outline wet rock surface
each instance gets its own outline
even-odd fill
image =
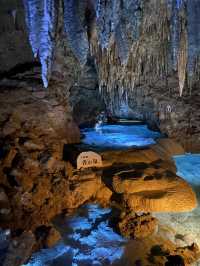
[[[27,88],[22,88],[17,91],[13,89],[1,89],[0,101],[1,103],[0,111],[1,115],[0,121],[1,125],[1,160],[0,164],[1,178],[1,196],[0,200],[1,216],[3,222],[5,226],[9,225],[15,228],[26,228],[30,229],[46,221],[56,213],[61,211],[62,205],[65,200],[63,196],[67,193],[69,185],[65,177],[66,164],[62,161],[63,146],[65,143],[78,142],[80,137],[78,128],[70,115],[66,105],[54,98],[50,94],[39,89],[31,89],[27,83]],[[57,204],[55,203],[60,200],[62,201]]]
[[[121,164],[113,161],[111,165],[103,171],[103,180],[110,179],[109,185],[115,193],[123,195],[125,204],[127,204],[133,211],[146,212],[181,212],[193,210],[197,205],[196,195],[188,183],[174,173],[171,166],[173,163],[169,161],[164,161],[158,159],[159,155],[157,154],[157,160],[153,160],[150,164],[148,157],[145,161],[144,159],[142,150],[140,156],[140,151],[135,152],[128,151],[131,154],[132,162],[135,158],[135,164],[130,162],[127,158],[121,157]],[[155,150],[163,150],[162,145],[157,144],[152,148]],[[109,156],[113,159],[118,157],[119,152],[113,152],[114,156]],[[151,149],[149,149],[149,159],[153,153]],[[146,154],[148,154],[148,150],[146,150]],[[166,157],[168,153],[166,149]],[[125,155],[129,155],[127,151]],[[170,146],[170,141],[168,143]],[[107,152],[111,155],[111,153]]]
[[[119,226],[121,234],[127,238],[136,239],[142,239],[150,236],[156,233],[157,231],[158,222],[157,219],[156,219],[149,214],[143,214],[139,215],[135,214],[128,214],[130,215],[126,215],[119,224]]]
[[[12,266],[10,265],[16,266],[24,264],[29,258],[31,255],[34,249],[34,245],[36,244],[35,237],[31,232],[23,232],[21,236],[12,239],[9,245],[6,256],[2,265],[5,266]]]
[[[59,7],[54,54],[52,62],[52,74],[48,90],[43,89],[41,77],[41,66],[37,57],[35,60],[28,41],[23,2],[18,0],[1,0],[0,21],[0,227],[0,264],[11,265],[20,265],[26,262],[34,250],[52,247],[43,251],[48,265],[69,265],[73,262],[81,264],[84,255],[83,265],[99,264],[94,258],[100,256],[102,265],[113,263],[117,265],[192,265],[199,257],[199,251],[194,242],[194,235],[199,238],[198,230],[189,228],[198,224],[199,211],[184,214],[154,215],[137,212],[142,211],[173,211],[190,210],[195,207],[196,199],[190,186],[176,175],[176,168],[171,159],[172,155],[184,153],[183,149],[172,140],[160,140],[159,144],[147,149],[135,150],[101,152],[103,163],[103,169],[90,169],[77,171],[72,161],[76,161],[76,153],[72,156],[74,160],[63,160],[63,145],[80,141],[78,125],[93,125],[99,112],[105,107],[98,89],[101,87],[101,95],[105,101],[109,116],[111,110],[117,114],[141,119],[147,122],[151,128],[157,128],[183,145],[186,151],[199,151],[199,80],[193,82],[189,76],[186,82],[184,58],[180,61],[183,65],[178,70],[176,66],[167,71],[169,54],[168,39],[170,35],[169,28],[169,21],[183,23],[181,38],[185,37],[185,16],[178,12],[174,19],[174,13],[170,18],[165,4],[158,1],[143,1],[144,5],[140,6],[139,1],[100,1],[102,5],[93,7],[90,1],[66,1],[66,7],[74,7],[72,3],[77,3],[76,14],[68,9],[66,25],[68,36],[67,38],[63,26],[63,9]],[[106,207],[111,205],[126,213],[121,222],[121,231],[123,235],[133,239],[125,248],[123,253],[121,248],[126,241],[114,231],[119,221],[119,216],[113,218],[112,230],[108,225],[107,218],[112,215],[109,210],[93,208],[93,216],[81,209],[82,215],[76,215],[76,209],[88,202],[97,202]],[[188,1],[188,12],[196,10],[194,20],[188,21],[189,29],[189,52],[198,45],[198,38],[191,42],[194,36],[194,31],[198,24],[198,9]],[[52,225],[52,218],[62,212],[66,213],[71,222],[70,233],[74,233],[75,240],[66,235],[66,224],[59,230]],[[54,249],[57,241],[67,240],[75,250],[78,246],[82,252],[74,253],[63,242]],[[172,44],[176,46],[176,57],[179,47],[184,57],[185,53],[184,46],[173,42],[177,36],[171,36]],[[180,95],[180,82],[185,83],[182,99]],[[88,56],[89,48],[82,45],[83,38],[89,46],[92,53]],[[166,228],[165,222],[175,229],[180,229],[181,235],[171,228]],[[99,16],[95,25],[95,8]],[[144,34],[138,36],[139,25]],[[175,28],[172,33],[179,34],[179,28]],[[52,48],[50,43],[46,40],[46,48]],[[78,27],[70,27],[70,23],[75,26],[79,18]],[[96,42],[97,35],[103,48]],[[141,12],[146,14],[141,22]],[[116,11],[110,16],[112,8]],[[115,34],[116,43],[112,41]],[[41,1],[37,2],[43,8]],[[137,45],[131,48],[131,43]],[[79,63],[84,60],[85,64]]]
[[[23,232],[31,230],[36,242],[27,253],[22,256],[21,261],[25,262],[33,250],[44,247],[52,247],[63,237],[62,232],[58,232],[51,224],[52,218],[62,212],[72,212],[87,202],[96,202],[106,206],[119,206],[120,210],[133,211],[130,216],[126,215],[119,226],[122,234],[127,237],[137,239],[152,237],[158,232],[158,220],[147,213],[153,211],[164,211],[167,205],[162,205],[155,203],[162,198],[156,194],[158,189],[162,189],[162,196],[167,194],[167,189],[177,187],[176,200],[183,192],[177,188],[184,188],[184,209],[195,208],[196,199],[192,190],[189,185],[175,174],[176,170],[173,162],[170,158],[172,154],[178,154],[182,152],[180,146],[176,146],[172,140],[163,140],[159,143],[146,149],[138,150],[117,150],[100,152],[104,165],[100,168],[91,168],[77,170],[68,158],[63,159],[63,145],[79,141],[79,132],[71,117],[66,115],[66,108],[48,94],[41,94],[40,90],[28,91],[21,89],[23,100],[27,98],[27,104],[22,106],[20,98],[16,100],[15,91],[13,91],[14,98],[7,99],[7,104],[3,101],[0,107],[4,112],[1,135],[3,140],[2,145],[1,171],[2,175],[0,192],[1,226],[5,228],[11,228],[13,233],[20,230],[20,236],[23,244]],[[21,251],[16,247],[6,252],[6,262],[12,260],[19,264],[17,256]],[[144,196],[141,201],[134,198],[140,194]],[[15,102],[15,110],[7,108]],[[174,197],[170,205],[176,207]],[[177,204],[176,211],[183,211]],[[141,211],[145,214],[134,214]],[[6,95],[6,90],[0,93]],[[43,107],[37,107],[38,102]]]
[[[129,102],[131,109],[133,113],[131,116],[146,120],[152,128],[159,128],[162,132],[167,134],[171,138],[173,138],[177,141],[184,147],[186,151],[191,152],[199,152],[200,148],[199,141],[199,117],[198,113],[199,105],[199,90],[195,88],[192,95],[186,94],[181,98],[179,97],[177,92],[175,92],[177,84],[178,83],[176,79],[170,78],[168,82],[170,89],[164,93],[163,89],[165,85],[161,82],[154,86],[139,87],[133,90],[129,98]]]
[[[195,244],[187,245],[181,247],[166,238],[166,234],[162,235],[160,230],[155,229],[155,219],[148,214],[131,214],[127,215],[127,219],[122,217],[122,224],[126,226],[126,233],[129,232],[127,236],[132,238],[136,232],[137,239],[129,239],[121,237],[116,230],[114,222],[118,216],[119,212],[115,209],[101,208],[97,205],[91,204],[87,204],[78,209],[66,215],[59,216],[54,219],[54,224],[59,231],[62,237],[61,241],[51,249],[43,250],[33,255],[27,265],[35,265],[35,263],[39,263],[47,265],[65,265],[66,261],[71,266],[74,262],[78,265],[91,265],[98,264],[102,266],[109,265],[114,265],[118,266],[125,265],[130,266],[139,264],[143,266],[152,265],[158,265],[162,266],[167,265],[199,265],[196,262],[200,256],[199,248]],[[127,226],[127,222],[131,226]],[[143,230],[140,230],[143,225]],[[174,231],[173,236],[176,236]],[[133,219],[131,222],[131,216]],[[147,223],[141,223],[142,221]],[[139,229],[139,223],[141,227]]]

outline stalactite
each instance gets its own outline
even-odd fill
[[[80,14],[78,14],[77,9],[77,1],[71,0],[64,0],[64,23],[65,29],[70,46],[75,55],[82,65],[86,63],[89,50],[89,44],[86,30],[83,25],[80,18]]]
[[[31,0],[25,1],[27,0],[24,0],[24,4],[26,13],[26,21],[29,34],[29,39],[33,52],[34,56],[37,57],[40,44],[40,39],[41,21],[41,7],[42,1],[38,0],[38,1]]]
[[[176,70],[177,70],[177,64],[178,54],[180,42],[180,28],[179,11],[179,5],[177,5],[177,0],[172,0],[171,7],[171,19],[170,17],[171,23],[171,41],[172,57],[172,61],[173,69]]]
[[[188,72],[188,77],[189,87],[193,87],[192,86],[194,82],[197,77],[195,75],[195,66],[197,63],[198,59],[200,55],[200,3],[198,0],[195,0],[191,1],[187,1],[187,20],[188,24],[187,28],[188,34]]]
[[[123,28],[123,24],[121,23],[117,28],[115,32],[115,39],[117,46],[117,48],[121,63],[124,64],[127,62],[128,57],[129,53],[128,40],[126,35],[126,31]]]
[[[144,6],[142,6],[142,1],[135,1],[135,10],[132,6],[131,12],[135,15],[134,20],[131,15],[127,17],[121,14],[118,27],[116,28],[114,41],[110,38],[108,42],[109,46],[105,48],[101,46],[97,46],[98,41],[92,43],[92,51],[98,62],[97,66],[99,74],[100,86],[100,90],[102,94],[111,99],[110,105],[113,112],[120,108],[121,105],[125,103],[124,98],[128,91],[134,90],[135,87],[142,82],[150,83],[159,76],[166,76],[168,69],[168,61],[170,29],[168,23],[168,8],[166,4],[160,4],[160,1],[154,1],[154,6],[145,2]],[[138,35],[133,31],[130,37],[130,29],[133,29],[133,25],[138,25],[140,27],[140,31]],[[130,4],[123,8],[122,13],[126,13],[129,11],[124,8],[130,8]],[[143,9],[143,16],[141,16],[141,5]],[[100,54],[98,49],[103,50]],[[127,100],[126,103],[128,105]]]
[[[187,57],[188,59],[187,51],[188,47],[187,46],[187,34],[186,29],[183,29],[181,36],[179,52],[178,57],[178,68],[179,86],[179,92],[180,96],[182,96],[185,83],[187,68]]]
[[[94,56],[99,76],[99,85],[102,95],[109,98],[113,110],[120,107],[121,99],[131,93],[138,86],[142,84],[153,84],[159,79],[166,80],[172,71],[178,72],[180,91],[180,95],[182,95],[187,75],[190,86],[191,84],[200,79],[199,63],[200,53],[200,2],[197,0],[188,1],[184,0],[151,0],[147,1],[141,0],[123,0],[119,1],[111,0],[61,0],[64,10],[64,26],[67,40],[73,53],[82,65],[86,63],[89,53]],[[29,38],[34,55],[39,57],[42,65],[42,77],[45,87],[47,87],[50,74],[54,51],[57,17],[57,0],[24,0],[27,24],[29,32]],[[96,18],[92,20],[89,30],[86,15],[86,11],[90,5]]]
[[[42,67],[42,78],[44,87],[47,87],[51,72],[51,68],[53,56],[54,46],[54,42],[56,31],[56,2],[53,0],[24,0],[24,4],[26,12],[26,18],[29,34],[29,38],[32,49],[35,57],[38,56],[40,60]]]

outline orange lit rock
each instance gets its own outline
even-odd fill
[[[66,208],[76,208],[85,202],[93,197],[95,198],[95,196],[97,192],[100,188],[102,184],[101,182],[101,178],[100,177],[96,177],[88,180],[82,180],[81,182],[75,183],[71,185],[73,188],[66,196]]]
[[[176,182],[172,182],[170,187],[167,183],[165,189],[162,185],[159,189],[159,185],[157,185],[157,189],[154,188],[150,189],[151,184],[146,186],[144,185],[142,189],[137,189],[137,192],[129,194],[124,194],[124,199],[125,201],[131,209],[137,212],[182,212],[191,211],[197,207],[197,203],[196,196],[191,187],[185,181],[180,179]]]
[[[158,223],[157,219],[148,214],[136,215],[138,214],[130,214],[126,216],[125,216],[119,224],[119,226],[121,234],[127,238],[129,238],[138,239],[145,238],[157,232],[158,224]]]
[[[59,232],[54,228],[52,227],[49,232],[47,238],[45,242],[46,246],[50,248],[54,246],[61,238],[61,236]]]
[[[118,193],[123,194],[125,202],[126,202],[130,209],[136,212],[181,212],[190,211],[197,207],[197,201],[196,196],[189,184],[171,171],[166,168],[158,167],[158,165],[151,164],[153,165],[148,165],[143,169],[137,169],[133,164],[132,169],[123,167],[113,174],[113,189]]]
[[[104,184],[97,192],[96,197],[95,197],[99,203],[104,204],[102,205],[107,204],[108,204],[112,195],[112,191],[107,187]]]

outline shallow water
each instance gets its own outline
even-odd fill
[[[83,143],[88,145],[93,146],[104,148],[120,148],[141,147],[145,147],[155,143],[157,138],[161,137],[161,133],[148,129],[147,125],[116,125],[118,124],[112,125],[107,124],[94,128],[86,128],[81,131],[83,133],[84,137],[82,141]]]
[[[177,167],[177,175],[181,176],[182,177],[189,183],[193,186],[199,186],[200,188],[200,154],[186,154],[182,155],[178,155],[173,157]]]
[[[43,250],[33,255],[29,262],[26,266],[90,266],[106,266],[111,265],[122,257],[126,240],[114,231],[109,224],[109,220],[111,216],[111,209],[107,208],[101,208],[95,204],[90,204],[80,207],[75,214],[64,219],[60,216],[54,221],[63,238],[56,246],[50,249]]]
[[[162,223],[172,227],[176,230],[177,234],[186,235],[190,239],[196,242],[200,247],[200,154],[186,154],[182,155],[174,156],[173,158],[176,164],[177,170],[177,174],[187,181],[191,185],[197,196],[198,204],[197,208],[191,212],[179,213],[170,213],[154,214]]]
[[[64,218],[60,216],[55,220],[56,227],[59,229],[63,240],[52,248],[44,250],[34,254],[26,266],[94,266],[125,265],[119,261],[125,254],[127,246],[131,244],[131,242],[126,240],[113,230],[112,226],[110,224],[110,219],[113,215],[113,211],[108,208],[104,209],[95,204],[88,204],[80,208],[72,215]],[[199,244],[200,244],[200,209],[199,207],[192,212],[184,213],[158,213],[154,215],[159,218],[160,222],[169,226],[176,230],[177,234],[186,235]],[[200,155],[184,154],[186,155],[175,156],[174,159],[176,163],[178,174],[190,183],[198,194],[200,187]],[[132,251],[128,253],[132,257]]]

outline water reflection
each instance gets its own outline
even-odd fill
[[[78,266],[106,266],[111,265],[122,257],[126,241],[111,228],[109,224],[109,218],[111,215],[111,209],[101,209],[98,205],[93,204],[89,205],[82,206],[73,216],[64,219],[60,216],[54,222],[61,233],[63,240],[58,243],[54,248],[43,250],[33,255],[27,266]]]
[[[200,154],[186,154],[184,155],[178,155],[173,157],[173,158],[175,161],[177,168],[177,174],[182,177],[190,183],[191,185],[198,186],[200,187]]]
[[[88,128],[81,130],[84,135],[83,143],[88,145],[95,146],[103,148],[117,148],[140,147],[144,147],[155,143],[155,140],[162,135],[158,132],[152,131],[148,129],[147,125],[111,125],[108,124],[104,125],[99,125],[95,128]]]

